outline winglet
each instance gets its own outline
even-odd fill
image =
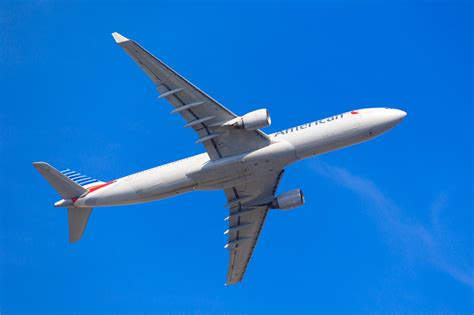
[[[117,44],[124,42],[129,41],[129,39],[116,32],[113,32],[112,35]]]

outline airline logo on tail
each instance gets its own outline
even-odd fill
[[[75,171],[74,171],[67,168],[63,170],[62,169],[61,173],[73,181],[81,186],[84,186],[95,183],[100,183],[100,181],[96,179],[86,176],[88,175],[83,175]]]

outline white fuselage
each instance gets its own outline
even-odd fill
[[[299,160],[342,148],[371,139],[389,130],[398,124],[407,115],[403,111],[385,108],[369,108],[341,114],[280,131],[269,135],[271,142],[268,146],[256,150],[211,161],[206,153],[201,154],[143,171],[118,179],[99,189],[92,191],[85,196],[74,201],[75,207],[91,207],[133,204],[162,199],[195,190],[212,190],[223,189],[237,185],[253,179],[260,173],[264,174],[268,169],[280,169]]]

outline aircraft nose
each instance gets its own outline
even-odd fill
[[[397,109],[392,109],[392,115],[394,116],[395,120],[400,121],[404,119],[407,115],[407,113],[405,111]]]
[[[392,127],[398,124],[406,117],[407,113],[404,111],[397,109],[389,109],[382,115],[384,123],[383,121],[384,124],[388,123]]]
[[[371,135],[379,135],[393,128],[403,121],[403,119],[408,115],[405,111],[397,109],[387,108],[374,108],[372,109],[366,109],[361,116],[363,120],[362,125],[369,127]],[[362,110],[359,111],[362,112]]]

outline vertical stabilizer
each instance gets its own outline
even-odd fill
[[[58,193],[64,199],[70,199],[79,197],[83,195],[89,191],[63,174],[47,163],[43,162],[36,162],[32,164],[38,171],[50,184]]]
[[[69,207],[68,210],[69,237],[69,243],[73,243],[81,239],[84,232],[90,215],[93,208],[87,208]]]

